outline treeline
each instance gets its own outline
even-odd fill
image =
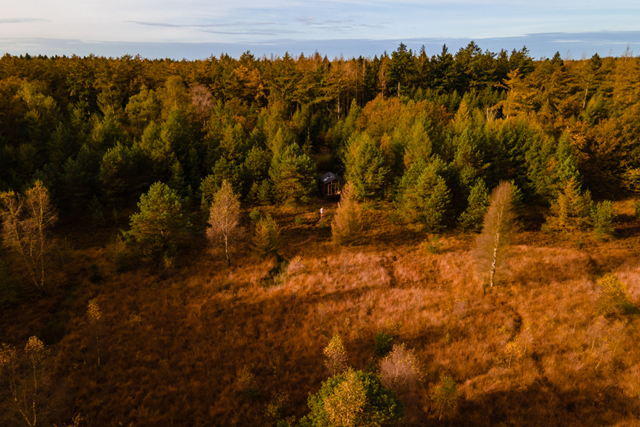
[[[3,56],[0,60],[0,191],[21,191],[42,180],[63,216],[90,210],[99,223],[102,213],[125,204],[131,206],[154,182],[163,181],[194,208],[209,205],[224,179],[244,198],[256,204],[303,202],[315,192],[315,173],[331,170],[345,174],[360,199],[385,199],[396,202],[398,219],[433,230],[453,224],[477,228],[491,189],[501,181],[513,182],[522,204],[552,206],[568,187],[580,194],[589,189],[596,198],[613,198],[637,188],[640,163],[640,61],[629,52],[620,57],[563,60],[558,53],[551,59],[532,60],[526,48],[516,51],[484,52],[473,42],[452,55],[445,46],[440,54],[428,58],[424,50],[415,53],[402,44],[396,51],[377,58],[329,59],[320,55],[259,59],[247,52],[237,59],[224,55],[199,61],[150,60],[128,56],[120,58]]]

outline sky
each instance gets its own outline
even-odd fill
[[[106,56],[139,55],[150,58],[201,59],[226,53],[236,57],[249,49],[256,56],[319,52],[330,57],[371,56],[395,50],[401,41],[416,51],[424,44],[429,55],[438,53],[445,42],[453,52],[473,40],[483,49],[494,51],[519,49],[526,44],[535,58],[552,56],[557,50],[565,57],[579,58],[597,53],[604,56],[622,54],[628,46],[640,53],[640,2],[624,0],[482,0],[411,0],[391,1],[361,0],[335,1],[323,0],[107,0],[0,0],[0,53],[42,55],[94,55]]]

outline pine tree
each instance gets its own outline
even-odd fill
[[[552,205],[550,210],[550,214],[547,218],[547,225],[550,230],[559,231],[570,233],[587,228],[592,204],[590,193],[587,191],[582,195],[580,191],[580,186],[575,177],[571,177],[565,184]]]
[[[513,201],[514,197],[513,187],[511,183],[502,181],[493,191],[490,200],[489,208],[484,218],[483,230],[476,240],[476,248],[474,252],[474,256],[478,273],[484,277],[488,277],[489,286],[494,287],[496,271],[504,259],[507,253],[511,237],[516,228],[515,218],[516,218]]]
[[[430,165],[426,165],[420,158],[403,177],[400,186],[400,190],[397,202],[400,214],[408,224],[418,224],[427,231],[434,232],[442,228],[444,218],[450,199],[450,192],[443,177],[439,174],[444,165],[439,159],[434,160]]]
[[[275,153],[269,172],[269,175],[273,184],[273,188],[275,197],[278,202],[286,205],[290,205],[299,202],[306,203],[313,188],[313,174],[314,168],[313,161],[301,151],[298,145],[295,143],[289,146],[281,153]]]
[[[345,152],[344,159],[346,170],[345,176],[347,180],[353,183],[358,200],[382,197],[384,188],[386,184],[386,178],[390,171],[384,156],[375,141],[365,133],[355,135],[349,140]]]
[[[601,239],[607,236],[613,235],[615,231],[616,221],[616,215],[617,213],[611,201],[606,200],[593,205],[591,209],[591,221],[596,239]]]
[[[183,170],[182,166],[180,162],[176,160],[171,167],[171,176],[167,185],[174,190],[177,194],[183,198],[187,196],[188,191],[187,190],[188,186],[185,179]]]
[[[258,221],[255,227],[253,241],[255,251],[258,255],[263,256],[276,252],[278,248],[279,229],[276,223],[273,219],[270,214],[266,214]]]
[[[271,204],[272,187],[271,183],[268,179],[264,179],[260,184],[257,190],[256,196],[258,200],[261,205],[267,205]]]
[[[458,219],[461,228],[467,230],[481,231],[483,220],[489,206],[489,192],[483,179],[479,179],[471,189],[468,199],[468,208],[462,213]]]
[[[184,244],[188,238],[190,225],[187,213],[183,210],[182,201],[178,194],[164,183],[158,182],[151,185],[149,191],[141,196],[138,205],[140,212],[132,214],[130,218],[130,230],[123,233],[127,240],[139,249],[143,260],[150,261],[161,255],[175,253],[180,245]]]
[[[331,226],[332,234],[332,239],[335,244],[342,245],[357,243],[361,237],[362,228],[361,219],[361,213],[355,193],[353,184],[349,182],[342,188],[340,201],[333,221]]]

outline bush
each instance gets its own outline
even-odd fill
[[[90,265],[90,274],[88,278],[90,282],[95,284],[99,282],[103,279],[103,276],[97,264],[96,265],[95,263]]]
[[[375,354],[379,357],[383,357],[387,355],[392,349],[392,345],[393,337],[388,335],[384,331],[379,331],[375,338],[376,345],[375,346]]]
[[[591,219],[594,231],[594,235],[598,240],[606,236],[611,236],[615,230],[615,219],[616,213],[611,201],[606,201],[606,200],[596,204],[591,210]]]
[[[628,300],[627,286],[622,282],[613,274],[608,274],[598,279],[597,284],[601,289],[599,296],[596,302],[596,309],[598,313],[603,315],[622,314],[637,312],[637,308]]]
[[[433,235],[429,240],[426,247],[427,252],[431,253],[432,254],[439,254],[443,245],[443,243],[439,240],[439,236],[437,235]]]
[[[0,309],[7,307],[12,305],[18,301],[18,292],[17,281],[13,279],[11,274],[7,265],[0,260]]]
[[[116,235],[118,236],[114,236],[107,246],[106,249],[107,256],[114,264],[117,272],[123,272],[129,269],[131,256],[129,249],[127,247],[123,237],[120,235]]]
[[[635,212],[635,217],[639,219],[640,219],[640,200],[636,200],[634,204]]]

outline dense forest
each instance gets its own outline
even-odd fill
[[[540,425],[634,425],[640,415],[640,352],[630,349],[640,333],[634,298],[640,297],[639,245],[640,203],[633,200],[640,187],[640,59],[628,51],[620,57],[532,59],[527,49],[489,53],[473,42],[453,54],[445,47],[432,57],[400,45],[395,52],[371,58],[329,59],[320,55],[255,58],[249,51],[237,59],[224,55],[197,61],[151,60],[127,55],[120,58],[4,56],[0,59],[0,203],[4,245],[0,252],[0,419],[0,425],[211,425],[346,426],[425,425]],[[341,203],[321,197],[317,179],[328,171],[345,177]],[[473,270],[484,262],[493,265],[490,280]],[[502,205],[511,216],[498,216]]]

